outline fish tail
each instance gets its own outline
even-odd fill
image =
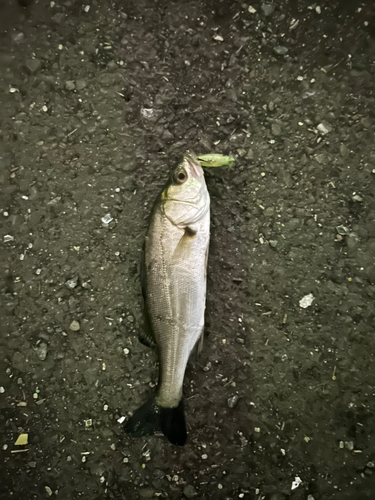
[[[135,437],[139,437],[152,434],[156,431],[162,431],[171,443],[177,445],[182,446],[186,443],[187,434],[184,411],[183,399],[176,408],[170,408],[162,407],[156,404],[155,398],[151,398],[139,408],[135,412],[132,417],[128,420],[124,426],[125,431],[129,434]]]
[[[182,446],[186,443],[187,435],[183,401],[182,398],[178,406],[174,408],[164,408],[160,407],[161,411],[160,426],[163,433],[168,439],[171,443],[177,445]]]

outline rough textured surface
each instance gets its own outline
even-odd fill
[[[88,499],[188,498],[213,499],[371,499],[375,488],[374,328],[375,270],[375,155],[374,150],[375,14],[373,1],[273,2],[179,1],[37,2],[2,0],[0,6],[1,256],[0,411],[1,499],[79,498]],[[220,152],[237,156],[235,168],[206,172],[212,203],[212,219],[205,348],[198,363],[188,370],[185,388],[189,443],[181,450],[159,437],[131,440],[116,420],[143,402],[152,391],[157,377],[156,354],[138,343],[140,308],[139,258],[151,205],[180,153],[188,146],[200,153]],[[13,445],[21,432],[30,435],[27,448]],[[300,300],[311,293],[315,300],[303,309]]]

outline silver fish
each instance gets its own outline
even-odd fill
[[[174,170],[165,188],[155,203],[145,241],[144,264],[142,274],[142,284],[145,306],[145,334],[142,340],[156,343],[159,356],[159,381],[156,395],[137,410],[125,425],[125,430],[135,436],[150,434],[160,429],[173,444],[184,445],[187,436],[182,397],[184,375],[189,357],[195,346],[198,351],[202,348],[206,294],[206,281],[210,223],[210,199],[204,177],[203,170],[197,157],[192,153],[187,152],[178,166]]]

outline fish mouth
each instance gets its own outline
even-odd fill
[[[203,170],[199,161],[197,157],[193,152],[187,151],[184,156],[184,160],[186,160],[189,166],[192,175],[197,179],[202,177],[203,175]]]

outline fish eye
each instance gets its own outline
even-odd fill
[[[186,181],[187,177],[186,173],[184,171],[180,171],[175,177],[175,182],[178,184],[182,184]]]

